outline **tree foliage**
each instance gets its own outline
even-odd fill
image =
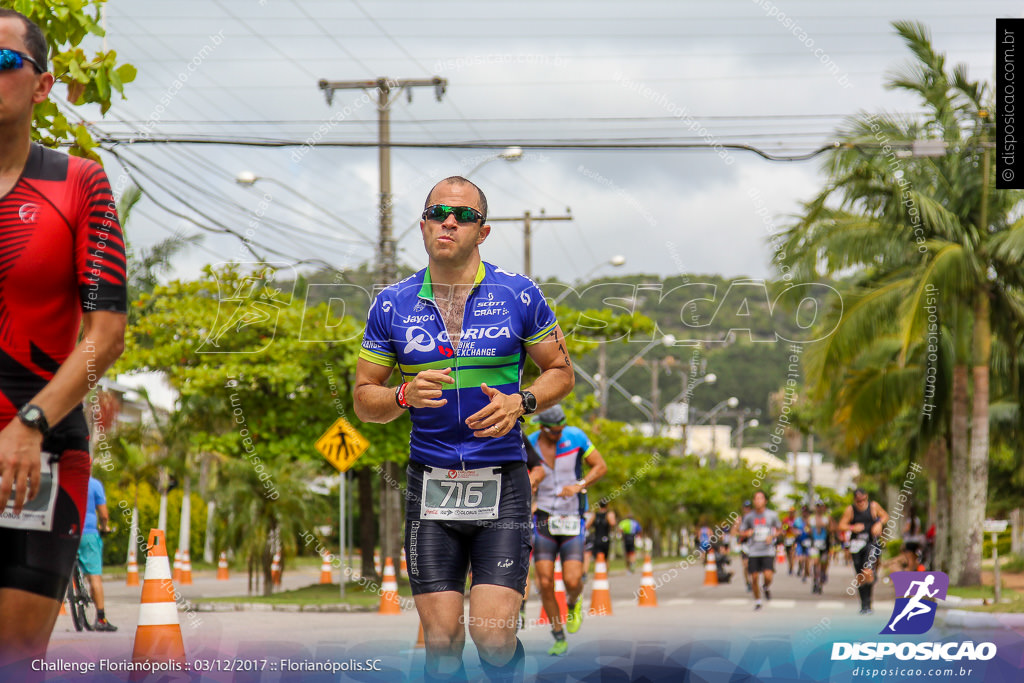
[[[102,37],[105,32],[101,25],[101,14],[105,0],[9,0],[3,4],[22,13],[42,28],[50,49],[51,70],[56,79],[55,90],[59,84],[64,87],[63,95],[70,104],[76,106],[96,104],[103,115],[112,107],[114,93],[124,96],[124,85],[134,80],[137,74],[136,68],[130,64],[118,64],[116,50],[98,50],[90,57],[81,46],[89,36]],[[71,154],[100,161],[95,149],[96,144],[84,120],[72,122],[51,98],[35,107],[32,138],[51,148],[69,142]]]

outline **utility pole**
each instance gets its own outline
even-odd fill
[[[659,436],[660,408],[660,401],[659,376],[663,362],[660,359],[655,361],[651,365],[651,390],[652,412],[652,424],[653,436]]]
[[[565,216],[546,216],[544,209],[541,209],[539,216],[533,216],[529,210],[525,211],[523,216],[490,218],[487,221],[488,224],[496,222],[522,222],[524,226],[524,270],[523,274],[532,279],[531,242],[531,225],[532,221],[558,221],[573,220],[571,213],[571,209],[567,207]]]
[[[379,176],[380,180],[379,225],[377,260],[378,281],[383,287],[397,281],[396,247],[392,229],[392,208],[390,158],[390,105],[403,91],[416,87],[433,87],[438,101],[442,99],[447,87],[447,80],[436,76],[427,79],[394,79],[383,77],[372,80],[330,81],[323,79],[319,81],[318,88],[324,91],[328,105],[332,104],[334,91],[351,89],[376,90],[377,97],[379,140]],[[400,490],[392,483],[399,481],[398,463],[387,461],[384,465],[384,481],[381,490],[381,559],[391,558],[396,568],[400,563],[401,509]]]

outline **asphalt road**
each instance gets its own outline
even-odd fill
[[[552,641],[548,626],[531,624],[519,634],[527,653],[526,676],[531,680],[581,680],[601,668],[605,680],[681,680],[684,667],[692,681],[730,680],[738,665],[774,680],[857,680],[837,676],[827,655],[836,640],[885,640],[878,635],[894,607],[892,586],[877,587],[874,615],[858,615],[859,601],[845,592],[854,573],[850,566],[834,566],[823,596],[811,595],[811,585],[785,573],[776,576],[772,599],[757,613],[741,578],[719,586],[704,586],[704,569],[663,563],[655,567],[658,607],[638,607],[635,596],[642,575],[617,572],[610,577],[613,615],[585,619],[581,631],[569,636],[570,657],[554,658],[545,654]],[[417,679],[422,668],[422,650],[413,649],[419,624],[414,610],[397,615],[276,611],[266,609],[226,612],[178,611],[191,673],[177,680],[245,681],[330,680],[400,681]],[[93,661],[130,662],[138,614],[139,588],[123,586],[123,581],[106,581],[107,617],[120,628],[116,633],[76,633],[69,617],[59,617],[48,655],[49,662]],[[229,581],[216,581],[213,573],[195,574],[193,585],[177,587],[183,598],[201,604],[204,596],[245,594],[246,578],[235,574]],[[319,570],[291,570],[284,575],[285,589],[318,582]],[[469,680],[481,680],[477,654],[470,640],[464,653]],[[962,628],[943,626],[941,622],[927,635],[930,640],[962,634]],[[47,680],[108,680],[95,672],[85,675],[51,673]],[[1021,642],[1024,626],[997,630],[992,632],[1011,643]],[[314,666],[348,667],[335,672],[314,674],[300,670]],[[663,678],[632,668],[654,661]],[[536,619],[541,606],[535,595],[530,598],[529,619]],[[970,631],[970,637],[976,640],[990,631]],[[213,673],[196,674],[195,668],[213,668]],[[585,590],[585,606],[590,604],[590,584]],[[255,665],[255,673],[236,670]],[[354,672],[359,665],[372,670]],[[108,679],[123,680],[124,673]]]

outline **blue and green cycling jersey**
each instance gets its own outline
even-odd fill
[[[435,468],[473,468],[506,464],[526,460],[519,424],[501,438],[477,438],[464,421],[490,403],[480,384],[484,383],[507,395],[518,391],[527,347],[545,339],[557,327],[555,317],[536,284],[530,279],[481,261],[464,310],[462,331],[458,346],[454,349],[435,301],[429,269],[425,269],[380,291],[370,309],[359,358],[386,367],[398,367],[404,381],[410,381],[422,370],[452,368],[453,384],[444,384],[441,397],[448,400],[442,408],[411,408],[410,460]]]

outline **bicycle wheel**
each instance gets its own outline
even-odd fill
[[[77,571],[73,571],[71,579],[69,582],[67,592],[67,601],[69,609],[75,629],[80,632],[85,628],[85,622],[84,609],[81,605],[77,588]]]
[[[96,614],[95,604],[92,599],[90,586],[87,578],[82,572],[80,567],[76,564],[73,573],[72,584],[74,591],[74,597],[72,605],[72,617],[77,631],[87,630],[92,632]]]

